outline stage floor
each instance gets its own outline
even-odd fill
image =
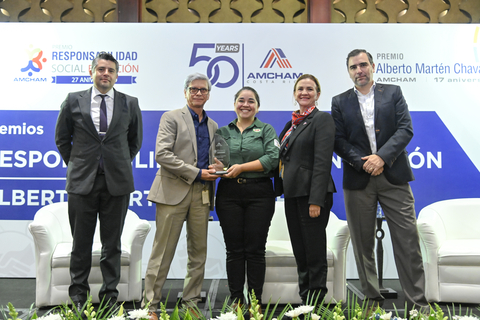
[[[20,314],[19,318],[27,319],[30,306],[34,307],[35,295],[35,279],[31,278],[0,278],[0,307],[6,307],[8,302],[12,303]],[[199,304],[199,308],[208,319],[218,316],[226,299],[229,295],[228,287],[226,279],[204,280],[202,289],[210,301],[210,308],[214,314],[210,315],[208,302]],[[163,297],[163,303],[168,294],[167,309],[172,311],[177,301],[178,294],[182,291],[183,285],[183,279],[168,279],[162,291]],[[405,300],[398,280],[384,280],[384,287],[393,289],[399,293],[397,299],[389,299],[385,301],[383,308],[388,311],[392,311],[395,315],[395,308],[403,311]],[[464,315],[468,307],[475,315],[480,316],[480,311],[477,304],[454,305],[455,314],[459,314],[461,306],[461,314]],[[132,310],[139,307],[140,303],[135,303],[129,302],[124,305],[126,310]],[[452,305],[444,304],[439,304],[448,316],[448,307],[453,314]],[[38,309],[36,313],[40,316],[48,312],[52,307]],[[359,287],[359,280],[348,280],[348,287],[354,286]],[[284,309],[282,305],[278,310]],[[398,315],[403,317],[403,312]],[[349,290],[349,295],[353,293]]]

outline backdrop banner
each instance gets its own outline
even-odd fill
[[[131,194],[130,208],[142,218],[152,221],[156,218],[154,206],[146,198],[158,167],[154,159],[156,135],[160,118],[165,111],[185,106],[183,83],[186,76],[194,72],[205,73],[211,80],[213,88],[205,108],[209,117],[223,127],[235,118],[233,107],[234,94],[244,85],[252,86],[259,92],[261,104],[258,116],[262,121],[272,124],[279,134],[294,110],[293,87],[297,78],[304,73],[311,73],[319,79],[321,90],[318,109],[329,112],[332,97],[354,86],[346,69],[346,56],[353,49],[364,48],[374,56],[376,82],[400,85],[410,109],[415,134],[407,149],[416,180],[411,183],[416,202],[417,213],[427,205],[440,200],[455,198],[480,197],[480,127],[477,122],[480,117],[480,26],[464,24],[160,24],[61,24],[7,23],[0,25],[2,38],[0,88],[0,221],[0,277],[34,276],[34,246],[27,227],[39,208],[53,202],[66,201],[65,181],[66,167],[54,143],[55,124],[61,103],[69,92],[88,89],[92,84],[89,72],[91,61],[99,51],[110,51],[120,62],[117,90],[138,97],[143,116],[144,128],[144,143],[133,163],[136,190]],[[332,159],[332,173],[337,187],[332,212],[345,220],[342,186],[342,162],[335,154]],[[144,260],[148,260],[152,234],[147,239]],[[212,259],[219,263],[224,263],[222,259]],[[218,219],[212,211],[214,223]]]

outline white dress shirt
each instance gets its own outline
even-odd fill
[[[102,94],[97,88],[93,87],[91,97],[91,116],[97,132],[100,132],[100,106],[102,99],[100,95]],[[107,113],[107,123],[109,127],[113,115],[114,97],[114,92],[113,88],[107,92],[107,96],[105,98]]]
[[[364,123],[369,141],[372,153],[374,155],[377,151],[376,139],[375,130],[375,109],[374,90],[376,85],[374,82],[371,87],[369,92],[365,95],[360,92],[355,88],[353,89],[357,95]]]

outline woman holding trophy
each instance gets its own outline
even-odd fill
[[[245,303],[244,292],[245,276],[246,274],[249,294],[253,290],[260,304],[265,276],[265,249],[269,226],[275,209],[275,195],[271,178],[278,166],[279,156],[279,142],[274,128],[269,124],[261,122],[256,116],[260,105],[259,94],[252,87],[244,87],[235,94],[234,105],[237,118],[224,127],[218,129],[217,134],[223,138],[228,146],[230,157],[229,163],[223,159],[224,166],[228,168],[219,182],[216,197],[216,210],[223,232],[226,249],[226,264],[229,288],[232,301],[237,305],[241,306]],[[229,153],[222,149],[221,153]]]

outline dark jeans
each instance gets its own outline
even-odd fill
[[[331,208],[333,204],[333,195],[328,193],[325,203],[321,210],[320,216],[312,219],[309,215],[309,196],[290,198],[285,198],[285,210],[289,233],[297,266],[299,285],[299,294],[304,304],[307,300],[318,299],[320,303],[327,292],[326,286],[328,266],[327,261],[326,238],[326,227],[328,223]]]
[[[248,292],[254,291],[257,299],[261,300],[265,278],[265,249],[269,226],[275,209],[275,197],[271,180],[267,179],[263,181],[238,185],[237,179],[223,179],[219,182],[216,200],[216,210],[223,232],[227,254],[226,262],[228,281],[232,301],[244,303],[245,270],[247,276]]]
[[[129,194],[120,196],[113,196],[108,192],[104,175],[97,175],[92,191],[87,195],[68,194],[68,202],[69,218],[73,240],[73,244],[70,263],[71,284],[69,288],[69,295],[74,302],[85,302],[90,289],[88,282],[92,260],[92,246],[97,220],[97,214],[100,224],[100,236],[102,244],[100,267],[103,278],[103,284],[99,293],[99,300],[116,300],[118,293],[117,286],[120,280],[121,258],[121,236],[129,201]]]

